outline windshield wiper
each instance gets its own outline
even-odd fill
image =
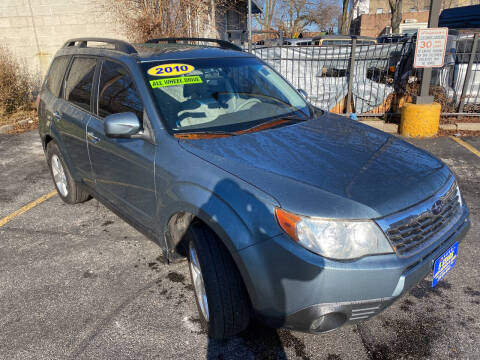
[[[175,133],[174,136],[175,138],[184,139],[202,139],[217,138],[221,138],[230,137],[236,135],[232,132],[206,131],[199,131],[197,132],[193,132]]]
[[[207,131],[178,133],[174,134],[175,138],[186,139],[197,139],[220,138],[241,135],[254,132],[264,130],[273,127],[281,125],[288,122],[297,121],[303,121],[303,120],[293,116],[291,117],[283,117],[279,119],[273,119],[264,123],[258,124],[246,129],[230,132]]]
[[[259,131],[269,128],[281,125],[288,122],[297,121],[303,121],[303,120],[293,116],[291,117],[283,117],[279,119],[273,119],[269,121],[259,124],[253,126],[249,128],[235,132],[236,136],[237,135]]]

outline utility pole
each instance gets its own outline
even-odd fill
[[[428,104],[433,103],[434,97],[429,95],[430,81],[431,83],[432,68],[424,68],[423,71],[420,96],[417,96],[415,103],[418,104]],[[431,0],[431,7],[430,9],[428,27],[430,28],[434,28],[438,27],[438,24],[441,6],[441,0]]]
[[[248,0],[248,51],[251,52],[252,50],[252,0]]]

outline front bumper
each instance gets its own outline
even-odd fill
[[[274,327],[285,327],[301,331],[317,333],[331,330],[348,323],[356,323],[376,315],[388,307],[403,294],[407,292],[432,271],[434,261],[454,243],[463,239],[469,228],[468,209],[464,207],[463,216],[451,230],[422,253],[410,258],[401,258],[394,254],[369,256],[353,261],[335,261],[313,254],[294,242],[286,235],[281,235],[238,252],[240,268],[248,290],[254,310],[259,318]]]

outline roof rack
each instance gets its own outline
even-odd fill
[[[129,43],[125,41],[115,39],[103,38],[74,38],[76,39],[71,39],[66,42],[63,47],[65,48],[69,47],[73,47],[77,46],[81,48],[88,48],[88,42],[96,42],[105,43],[109,44],[114,45],[114,50],[126,53],[131,54],[137,53],[137,50]]]
[[[173,43],[177,43],[177,41],[181,41],[202,42],[208,42],[215,43],[219,44],[221,48],[239,51],[244,51],[241,47],[234,44],[230,42],[223,40],[216,39],[210,38],[197,38],[183,37],[180,37],[176,38],[160,38],[150,39],[145,42],[148,43],[155,43],[164,42]]]

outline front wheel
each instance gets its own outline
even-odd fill
[[[187,232],[189,267],[201,324],[211,338],[218,339],[224,339],[236,335],[248,327],[250,317],[250,307],[246,290],[240,275],[230,254],[223,244],[209,228],[200,224],[192,224]]]

